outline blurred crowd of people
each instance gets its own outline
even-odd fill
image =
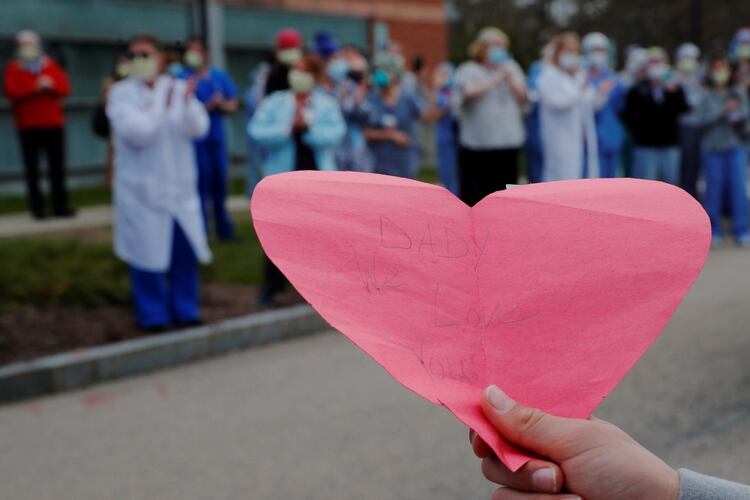
[[[109,141],[109,162],[114,195],[116,253],[130,265],[139,325],[150,330],[198,321],[198,262],[211,260],[205,233],[211,229],[221,241],[234,238],[234,228],[226,207],[229,167],[225,116],[245,106],[248,196],[262,176],[294,170],[349,170],[415,178],[423,161],[425,122],[433,123],[437,168],[441,184],[471,206],[490,193],[520,182],[523,165],[528,182],[623,176],[660,180],[681,187],[703,202],[710,217],[715,244],[723,240],[726,215],[731,219],[731,234],[740,246],[750,245],[747,173],[750,130],[748,95],[750,88],[750,28],[737,32],[726,52],[703,56],[699,47],[688,42],[680,46],[672,59],[663,47],[626,47],[621,71],[616,70],[616,44],[602,33],[556,35],[542,48],[540,58],[524,70],[514,57],[509,37],[497,27],[483,28],[468,48],[468,59],[457,66],[446,60],[429,65],[417,55],[407,64],[400,44],[391,42],[368,54],[358,47],[340,44],[330,32],[319,32],[308,48],[296,29],[283,29],[275,36],[273,56],[252,70],[247,91],[241,95],[228,73],[213,66],[201,38],[187,40],[182,54],[163,50],[156,38],[144,34],[131,40],[127,53],[118,59],[91,122],[94,132]],[[62,99],[71,91],[65,71],[43,51],[39,35],[26,30],[17,35],[17,55],[5,71],[5,92],[12,105],[22,151],[30,211],[38,218],[48,215],[39,186],[39,157],[43,151],[48,157],[53,215],[72,216],[65,188]],[[267,258],[260,304],[272,304],[286,280]]]

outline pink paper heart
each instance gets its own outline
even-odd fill
[[[479,405],[482,390],[493,382],[521,403],[561,416],[588,418],[627,373],[663,329],[700,272],[710,245],[709,221],[701,206],[684,191],[663,183],[630,179],[599,179],[527,185],[492,194],[471,208],[439,186],[394,177],[348,172],[294,172],[267,177],[256,187],[251,204],[254,226],[266,253],[321,316],[382,365],[396,380],[428,400],[445,406],[461,421],[478,432],[510,469],[517,470],[529,456],[501,439],[485,419]]]

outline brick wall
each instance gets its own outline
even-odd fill
[[[430,67],[448,57],[447,28],[444,0],[222,0],[222,3],[229,5],[247,5],[286,10],[315,12],[366,17],[372,21],[381,21],[388,25],[391,38],[402,43],[407,61],[415,54],[422,54]]]

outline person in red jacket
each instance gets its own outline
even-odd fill
[[[16,37],[17,55],[6,67],[4,77],[4,93],[11,103],[15,124],[19,134],[22,156],[24,162],[28,204],[33,216],[38,219],[46,216],[44,199],[39,187],[39,157],[42,152],[46,153],[49,175],[53,214],[57,216],[71,216],[74,212],[69,208],[65,183],[64,142],[64,119],[61,100],[71,92],[68,76],[54,60],[43,53],[39,35],[31,31],[20,31]]]

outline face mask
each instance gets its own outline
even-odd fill
[[[455,86],[455,78],[453,74],[450,74],[444,81],[442,87],[444,89],[449,89]]]
[[[740,44],[737,48],[737,57],[741,59],[750,59],[750,44],[742,43],[744,44]]]
[[[609,57],[607,53],[601,52],[593,52],[589,57],[589,62],[592,67],[600,70],[605,69],[609,66]]]
[[[723,86],[729,82],[731,76],[729,71],[725,70],[716,70],[711,73],[711,78],[715,85]]]
[[[499,65],[509,60],[510,57],[506,49],[501,47],[493,47],[489,53],[489,60],[491,64],[495,65]]]
[[[559,64],[561,68],[567,71],[574,71],[579,67],[580,63],[580,57],[578,54],[570,52],[566,52],[559,55]]]
[[[131,71],[131,62],[121,62],[116,65],[115,70],[115,74],[118,78],[122,79],[126,78],[130,75]]]
[[[346,78],[348,70],[348,63],[343,59],[334,59],[328,66],[327,71],[328,76],[331,80],[337,83],[342,81]]]
[[[204,60],[203,55],[199,51],[193,50],[187,50],[184,55],[184,61],[187,66],[193,69],[197,69],[203,66]]]
[[[668,72],[668,68],[666,64],[661,63],[657,63],[649,66],[647,72],[648,76],[650,80],[655,82],[664,80]]]
[[[364,72],[360,70],[349,70],[347,73],[347,78],[351,80],[353,82],[358,84],[361,83],[364,79]]]
[[[691,74],[696,72],[698,68],[698,61],[694,59],[690,58],[686,58],[679,61],[678,66],[679,71],[686,74]]]
[[[297,94],[306,94],[313,90],[315,83],[313,75],[307,72],[296,69],[290,69],[288,76],[288,81],[292,91]]]
[[[181,64],[178,62],[173,62],[172,64],[171,62],[167,68],[167,71],[171,76],[176,78],[180,77],[183,72],[183,68]]]
[[[372,84],[377,88],[382,89],[387,88],[390,84],[390,75],[383,70],[379,69],[373,73],[372,78]]]
[[[148,57],[136,57],[131,64],[131,72],[134,76],[143,81],[151,81],[156,77],[158,70],[157,62],[155,56],[150,56]]]
[[[278,51],[276,55],[279,62],[287,66],[293,66],[301,59],[302,55],[302,51],[297,48],[290,48],[288,49],[283,49]]]
[[[28,44],[24,44],[18,47],[18,57],[25,61],[32,61],[36,59],[40,56],[40,49],[35,45]]]

